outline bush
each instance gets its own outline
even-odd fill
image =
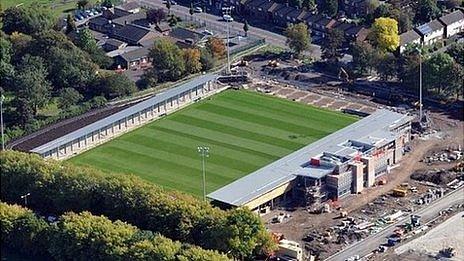
[[[88,212],[83,212],[79,214],[67,213],[59,218],[55,224],[49,224],[37,216],[31,211],[16,205],[10,205],[0,202],[0,216],[2,245],[8,248],[32,257],[43,257],[47,259],[66,260],[195,260],[191,256],[201,257],[201,260],[226,260],[228,258],[214,251],[207,250],[173,241],[162,236],[146,231],[142,231],[135,227],[119,220],[114,222],[103,216],[95,216]]]
[[[94,169],[77,167],[70,164],[53,161],[45,161],[36,155],[10,151],[0,153],[1,179],[1,200],[8,202],[17,202],[24,193],[31,193],[29,205],[36,211],[59,214],[69,211],[79,212],[86,210],[98,215],[104,215],[113,220],[123,220],[137,226],[142,229],[161,234],[172,239],[195,244],[203,248],[219,250],[223,252],[230,251],[236,255],[246,257],[274,247],[267,232],[259,217],[247,209],[236,209],[229,211],[224,211],[212,207],[207,203],[182,193],[171,191],[165,191],[156,185],[146,182],[135,176],[115,175],[104,174]]]

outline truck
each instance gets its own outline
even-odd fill
[[[403,188],[397,188],[393,190],[393,195],[397,197],[403,197],[407,196],[407,194],[408,190]]]
[[[302,261],[303,259],[303,251],[299,243],[292,241],[284,239],[282,239],[279,243],[279,248],[277,252],[276,251],[276,256],[282,259],[287,260],[295,260]]]

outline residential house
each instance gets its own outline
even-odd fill
[[[107,34],[111,33],[114,26],[111,22],[112,21],[102,16],[98,16],[100,17],[96,17],[89,20],[88,25],[89,29],[102,33]]]
[[[341,8],[345,13],[347,16],[352,17],[360,17],[364,16],[368,14],[368,0],[342,0],[341,3]]]
[[[124,3],[115,7],[115,10],[120,10],[133,14],[140,12],[141,7],[139,3],[136,1],[128,1]]]
[[[324,17],[322,14],[312,14],[308,16],[307,16],[305,21],[309,29],[310,28],[312,31],[314,27],[316,22],[320,20]]]
[[[421,42],[421,37],[417,32],[413,30],[410,30],[400,35],[400,43],[398,49],[399,47],[399,52],[402,53],[406,50],[407,46],[414,44],[420,44]]]
[[[114,59],[115,63],[119,70],[120,69],[136,69],[141,67],[145,67],[150,65],[149,52],[149,48],[145,47],[142,47],[137,49],[126,52],[114,57]]]
[[[118,29],[115,29],[111,37],[127,43],[130,45],[139,45],[141,46],[143,42],[150,41],[154,40],[159,35],[149,30],[135,25],[129,24],[128,24]]]
[[[171,28],[169,24],[165,22],[162,22],[160,23],[156,25],[155,24],[155,29],[163,35],[168,35],[171,30]]]
[[[287,14],[287,22],[290,23],[296,24],[297,23],[305,22],[306,18],[311,14],[306,11],[302,9],[292,9],[294,10]]]
[[[325,37],[329,29],[332,29],[335,24],[336,24],[336,20],[332,19],[328,17],[323,16],[323,17],[314,23],[313,24],[312,28],[311,28],[313,33],[318,36]]]
[[[348,36],[347,31],[353,27],[357,26],[356,25],[351,23],[343,22],[337,22],[333,25],[332,29],[341,31],[344,35],[345,38],[348,39]]]
[[[370,32],[370,30],[369,29],[362,26],[355,26],[345,30],[345,35],[347,36],[348,40],[348,41],[361,42],[365,41]]]
[[[268,0],[261,5],[263,12],[261,15],[264,15],[264,19],[268,21],[274,21],[275,11],[285,6],[284,4],[275,3],[275,2]]]
[[[459,33],[464,32],[464,14],[462,10],[457,10],[453,12],[443,16],[437,19],[445,26],[445,33],[444,38],[448,38]]]
[[[246,4],[246,10],[250,16],[258,20],[265,20],[266,18],[266,11],[262,9],[264,8],[261,6],[269,1],[267,0],[249,0]]]
[[[103,45],[102,46],[102,47],[105,52],[109,52],[124,48],[124,47],[128,46],[126,45],[128,44],[121,41],[115,39],[109,38],[111,39],[107,39]]]
[[[179,41],[187,44],[191,46],[197,45],[199,43],[206,39],[206,35],[189,29],[177,27],[172,30],[169,34],[169,36]]]
[[[274,21],[274,23],[280,26],[284,26],[283,27],[287,26],[287,25],[289,18],[287,18],[288,14],[296,9],[297,8],[291,7],[287,4],[280,7],[280,8],[275,10],[273,15]]]
[[[144,12],[138,12],[140,13],[131,14],[117,18],[112,20],[112,23],[118,28],[120,28],[128,24],[135,24],[149,29],[150,25],[146,17],[146,13]]]
[[[445,27],[442,23],[435,19],[425,24],[416,27],[416,31],[421,35],[421,41],[423,45],[430,45],[442,39],[443,40]]]

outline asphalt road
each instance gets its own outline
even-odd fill
[[[362,257],[368,254],[379,247],[382,244],[386,243],[387,239],[394,231],[398,225],[402,225],[408,222],[410,218],[406,218],[390,225],[379,233],[369,236],[363,240],[349,246],[349,247],[326,259],[326,261],[343,261],[352,256],[358,255]],[[428,206],[413,213],[421,216],[421,223],[425,223],[437,216],[441,210],[445,209],[455,204],[464,204],[464,187],[463,187],[450,193],[442,198],[435,201]]]
[[[286,41],[286,37],[282,35],[272,32],[255,27],[249,26],[248,34],[252,36],[265,39],[267,43],[278,46],[287,48]],[[194,19],[205,21],[208,29],[211,28],[214,30],[217,29],[225,30],[226,27],[224,22],[221,17],[214,15],[206,13],[196,13],[193,15]],[[190,17],[189,8],[179,5],[175,5],[171,7],[171,12],[180,17]],[[163,0],[139,0],[140,4],[160,8],[166,8],[162,1]],[[229,24],[231,32],[243,32],[243,23],[235,21]],[[320,46],[312,44],[311,47],[311,54],[314,58],[319,59],[321,54]],[[347,58],[351,58],[350,56]]]

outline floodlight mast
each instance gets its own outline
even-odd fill
[[[205,162],[205,158],[209,157],[209,147],[205,146],[198,146],[197,149],[202,159],[202,170],[203,196],[203,200],[206,201],[206,185]]]
[[[231,21],[224,19],[225,23],[226,21],[227,29],[227,66],[226,73],[229,74],[230,74],[230,49],[229,38],[230,33],[229,24]],[[223,15],[227,15],[229,16],[231,15],[231,11],[235,8],[232,6],[230,7],[224,7],[222,8],[223,12]]]

